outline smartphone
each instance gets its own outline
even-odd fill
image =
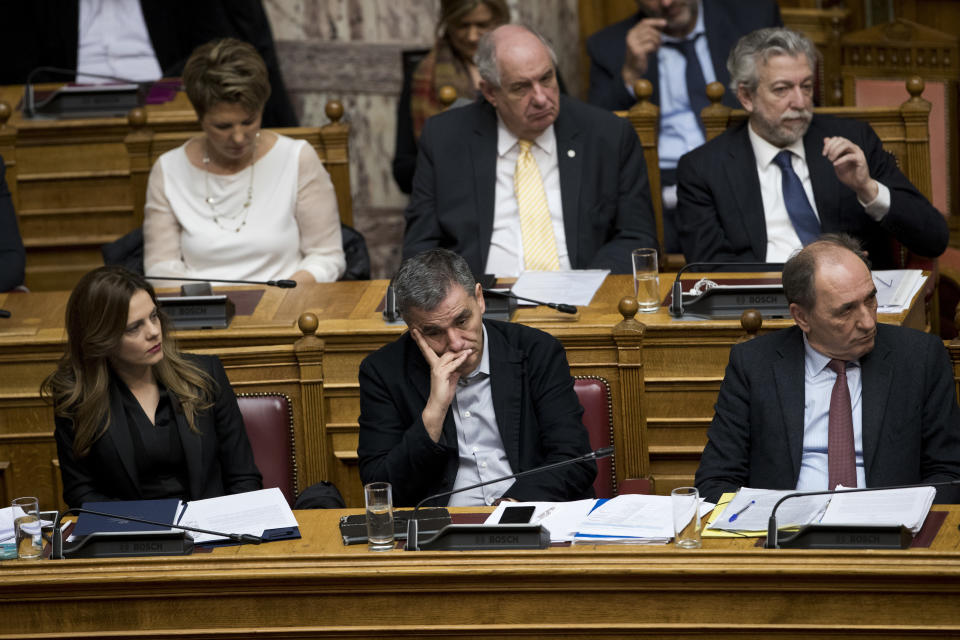
[[[536,508],[535,506],[509,506],[504,509],[498,524],[524,524],[528,523],[533,515]]]

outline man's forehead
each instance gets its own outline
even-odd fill
[[[794,79],[796,75],[808,76],[812,75],[813,71],[806,55],[802,53],[796,56],[784,53],[779,53],[768,56],[765,61],[761,60],[757,67],[760,78],[769,82],[774,82],[780,79]]]

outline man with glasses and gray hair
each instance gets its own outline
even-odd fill
[[[396,505],[413,505],[429,496],[583,455],[591,450],[563,346],[549,334],[520,324],[483,320],[485,305],[482,291],[464,258],[445,249],[433,249],[404,260],[393,281],[397,306],[410,331],[366,358],[360,366],[359,469],[362,482],[390,481]],[[592,497],[597,468],[594,462],[584,462],[455,494],[449,500],[449,506],[491,505],[502,500],[535,501],[564,501]]]
[[[687,262],[784,262],[792,253],[814,241],[821,233],[846,232],[861,241],[875,269],[896,267],[891,241],[895,239],[920,256],[936,257],[945,250],[950,235],[945,219],[899,170],[894,157],[884,149],[873,129],[865,122],[813,113],[813,96],[818,53],[808,38],[786,28],[760,29],[741,38],[728,57],[731,87],[750,117],[681,159],[678,166],[678,208],[681,243]]]

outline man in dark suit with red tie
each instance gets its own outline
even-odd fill
[[[876,487],[960,479],[960,417],[951,365],[943,343],[935,336],[915,330],[877,323],[877,289],[856,240],[844,235],[828,235],[809,245],[786,263],[783,273],[784,290],[796,325],[734,346],[715,408],[715,413],[695,481],[701,495],[711,502],[744,486],[767,489],[811,491],[833,489],[837,486]],[[958,487],[938,488],[937,502],[960,502]]]

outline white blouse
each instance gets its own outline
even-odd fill
[[[332,182],[313,148],[304,141],[277,135],[276,144],[253,165],[233,175],[216,175],[194,166],[187,157],[186,144],[163,154],[153,166],[149,179],[144,218],[144,266],[147,276],[265,280],[289,278],[297,271],[306,270],[319,282],[336,280],[346,270],[336,198]],[[253,171],[251,204],[245,209]],[[162,281],[157,286],[170,286],[170,282]]]

